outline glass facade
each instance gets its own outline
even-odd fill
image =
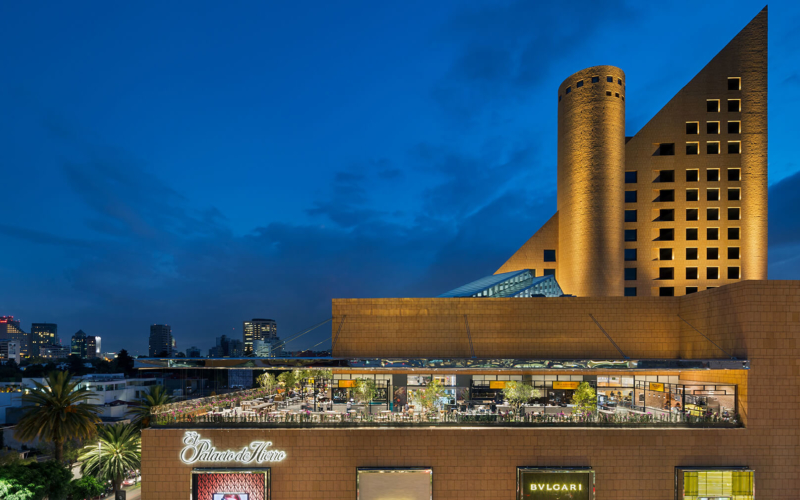
[[[443,298],[450,297],[492,297],[496,298],[519,297],[534,297],[538,296],[549,297],[560,297],[563,292],[551,273],[540,277],[535,277],[535,271],[527,269],[525,270],[498,274],[485,277],[447,292],[439,296]]]
[[[676,500],[754,500],[754,471],[744,467],[734,468],[676,468]]]

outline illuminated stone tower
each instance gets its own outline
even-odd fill
[[[625,161],[625,104],[624,100],[625,76],[621,69],[611,66],[597,66],[577,72],[565,80],[559,88],[558,125],[558,234],[560,254],[557,258],[559,265],[558,281],[566,293],[582,296],[611,296],[623,294],[623,221],[622,217]]]

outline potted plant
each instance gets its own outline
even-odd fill
[[[503,390],[504,398],[511,404],[514,409],[515,415],[522,416],[521,409],[522,404],[526,403],[534,398],[542,397],[539,390],[530,385],[520,381],[508,381]]]

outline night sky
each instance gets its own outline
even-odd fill
[[[31,322],[56,322],[65,343],[77,329],[103,337],[103,350],[146,354],[149,323],[169,323],[181,351],[194,344],[206,351],[221,333],[241,337],[242,320],[256,317],[275,318],[284,337],[330,317],[333,297],[433,296],[493,272],[555,212],[557,85],[574,71],[598,64],[619,65],[627,74],[627,135],[633,135],[765,6],[759,2],[558,2],[548,8],[531,1],[280,2],[0,2],[0,162],[4,185],[0,203],[0,314],[15,315],[28,332]],[[770,268],[770,279],[800,279],[800,166],[797,159],[797,112],[800,101],[800,5],[789,1],[770,4]],[[331,347],[329,325],[289,345],[290,349]]]

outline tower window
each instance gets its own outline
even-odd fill
[[[607,76],[607,82],[612,83],[613,83],[614,80],[613,76]]]
[[[687,294],[697,293],[698,291],[698,287],[694,286],[696,287],[686,287],[686,294],[689,295]]]
[[[638,178],[637,171],[626,171],[625,174],[625,183],[636,183],[638,182]]]
[[[699,190],[697,189],[687,189],[686,192],[686,201],[699,201]]]
[[[718,240],[719,238],[719,228],[707,228],[707,240],[711,241]]]
[[[625,191],[625,202],[628,203],[633,203],[637,202],[637,191],[633,190],[635,191]]]
[[[637,249],[633,248],[634,249],[625,249],[624,252],[624,257],[625,261],[636,261],[637,259]]]
[[[675,220],[674,215],[674,209],[660,209],[658,213],[659,213],[658,218],[659,221],[673,221]]]
[[[719,220],[719,208],[707,208],[707,220],[710,221],[715,221]]]
[[[594,83],[598,83],[600,78],[598,77],[600,76],[595,76],[591,78],[591,82]]]
[[[728,240],[739,240],[740,238],[740,228],[736,227],[729,227],[727,230],[728,236]]]
[[[698,278],[698,268],[696,267],[687,267],[686,270],[686,279],[693,280],[699,279]]]
[[[720,143],[718,142],[707,142],[707,154],[713,155],[720,154]]]
[[[689,135],[695,135],[699,134],[699,122],[686,122],[686,134]]]
[[[656,182],[675,182],[675,174],[674,170],[660,170],[656,179]]]
[[[727,180],[730,181],[740,181],[741,177],[741,170],[738,168],[731,168],[727,169]]]
[[[696,248],[686,248],[686,260],[697,260],[698,258],[698,249]]]
[[[674,241],[674,229],[672,228],[660,228],[659,231],[659,235],[658,239],[661,241]]]
[[[698,229],[696,228],[687,228],[686,231],[686,240],[689,241],[693,241],[698,240]]]
[[[728,154],[740,154],[741,152],[741,142],[739,141],[729,141],[727,144],[727,150]]]
[[[576,83],[576,88],[579,88],[583,86],[584,85],[584,81],[581,80]]]
[[[727,258],[730,260],[736,260],[740,259],[740,251],[739,247],[728,247],[727,252]]]
[[[707,102],[707,112],[719,112],[720,110],[720,100],[718,99],[708,99]]]
[[[707,188],[707,201],[719,201],[720,197],[719,190],[718,188]]]
[[[738,267],[728,267],[727,270],[727,278],[735,280],[740,278],[740,268]]]
[[[619,77],[617,80],[618,85],[622,85],[622,81]]]
[[[663,143],[659,145],[657,153],[658,156],[675,156],[675,148],[674,143]]]
[[[663,267],[659,268],[659,279],[666,280],[670,280],[674,279],[674,268],[672,267]]]
[[[697,169],[688,169],[686,172],[686,181],[689,182],[695,182],[699,181],[699,170]]]
[[[707,255],[706,259],[709,260],[718,260],[719,258],[719,249],[715,247],[707,247]]]
[[[707,122],[707,134],[717,135],[720,134],[720,122],[716,121],[710,121],[712,122]]]
[[[731,207],[727,209],[727,214],[728,220],[740,220],[740,208],[736,207]]]
[[[568,86],[565,91],[565,94],[567,94],[571,93],[571,87]]]
[[[625,210],[624,219],[625,222],[637,222],[637,210]]]
[[[695,221],[699,220],[699,210],[697,209],[686,209],[686,220],[689,221]]]
[[[625,268],[624,273],[624,279],[627,281],[635,281],[637,278],[637,269],[635,268]]]
[[[627,229],[624,231],[624,235],[625,241],[633,242],[637,241],[637,230],[635,229]]]
[[[609,96],[609,98],[612,94],[612,92],[610,91],[606,91],[606,96]]]
[[[727,111],[730,112],[740,112],[741,110],[741,100],[739,99],[728,99],[727,104]]]
[[[662,202],[674,202],[675,200],[674,189],[663,189],[658,191],[659,193],[657,201]]]
[[[671,297],[674,296],[674,287],[660,287],[659,290],[659,296],[667,296]]]
[[[543,259],[544,262],[556,262],[556,251],[554,250],[544,250],[544,254]]]
[[[741,122],[739,121],[728,121],[727,124],[727,132],[730,134],[740,134],[741,132]]]
[[[719,268],[717,267],[707,267],[707,271],[706,276],[707,279],[715,279],[713,280],[719,279]]]
[[[720,174],[719,169],[707,169],[707,181],[710,182],[716,182],[720,180]]]
[[[741,78],[739,77],[728,77],[727,81],[728,83],[728,90],[741,90]]]
[[[670,248],[663,248],[659,249],[659,260],[664,261],[669,261],[673,260],[673,250]]]
[[[697,142],[687,142],[686,145],[686,154],[689,155],[698,155],[699,153],[699,143]]]
[[[728,200],[731,201],[736,201],[741,199],[741,190],[738,188],[728,188],[727,192],[728,194]]]
[[[556,272],[555,269],[544,269],[543,272],[543,276],[555,276]]]
[[[624,296],[629,297],[633,297],[637,296],[637,288],[635,287],[625,287],[624,290]]]

